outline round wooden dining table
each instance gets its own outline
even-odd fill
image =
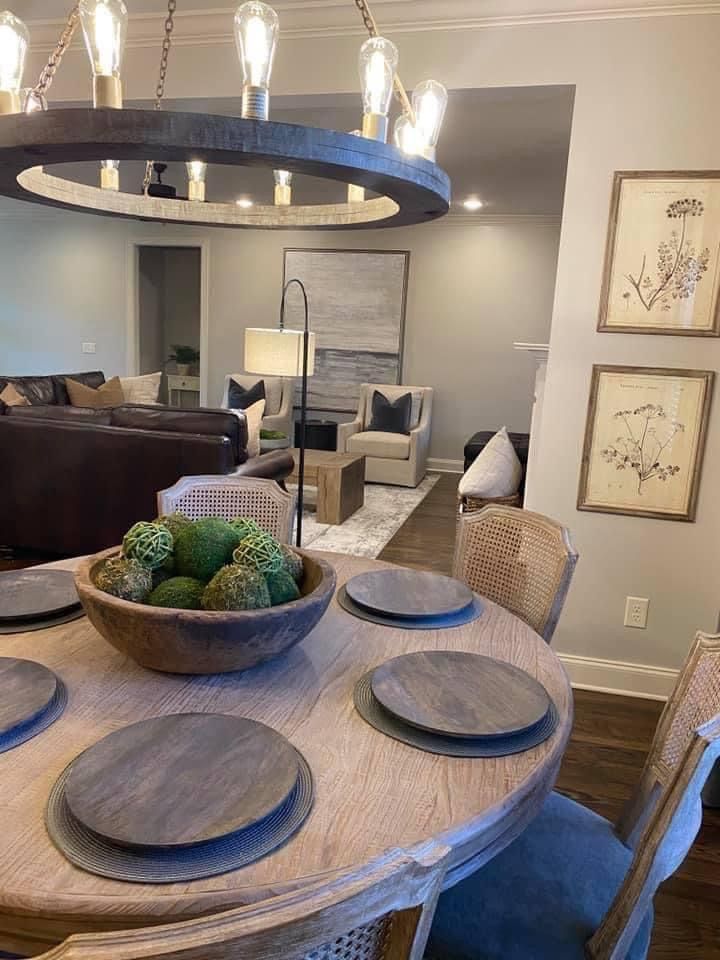
[[[427,630],[396,629],[359,620],[333,601],[322,621],[303,642],[280,658],[243,673],[194,677],[156,673],[142,668],[107,644],[85,618],[44,630],[0,636],[0,655],[34,660],[53,669],[65,683],[70,698],[62,716],[40,735],[0,755],[0,950],[32,955],[76,932],[118,929],[189,918],[261,900],[369,861],[391,847],[407,848],[435,839],[452,850],[446,885],[450,886],[497,854],[532,820],[555,781],[572,725],[572,693],[567,676],[555,653],[527,624],[487,600],[481,617],[464,626]],[[71,865],[50,841],[43,818],[50,790],[61,772],[80,752],[117,728],[147,718],[189,711],[222,713],[253,718],[283,733],[309,762],[315,785],[314,807],[300,831],[278,851],[240,870],[202,880],[170,884],[126,883],[97,876]],[[555,703],[561,720],[551,737],[540,745],[510,757],[466,759],[427,753],[386,736],[362,720],[353,704],[354,685],[369,669],[403,652],[440,649],[476,652],[514,664],[540,680]],[[358,573],[390,567],[377,561],[337,554],[322,554],[337,570],[338,587]],[[187,791],[203,790],[202,783],[187,782]],[[53,565],[72,570],[76,560]]]

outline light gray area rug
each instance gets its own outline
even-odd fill
[[[439,474],[428,474],[418,487],[413,489],[389,485],[365,484],[365,504],[341,525],[330,525],[317,523],[315,509],[316,488],[306,486],[303,516],[303,532],[302,545],[316,550],[343,553],[370,558],[376,558],[397,531],[432,489],[439,479]],[[288,484],[288,489],[296,495],[296,487]]]

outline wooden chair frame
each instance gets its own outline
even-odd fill
[[[134,930],[74,935],[42,955],[42,960],[345,960],[421,960],[446,868],[449,850],[432,842],[410,852],[392,851],[366,866],[299,892],[292,892],[252,905],[189,921]]]
[[[480,510],[463,514],[459,519],[452,574],[467,583],[473,589],[519,616],[550,644],[563,608],[578,558],[567,529],[555,521],[540,514],[501,504],[491,504]],[[511,553],[513,547],[519,551],[524,532],[543,544],[550,561],[543,573],[546,584],[536,585],[531,598],[527,589],[528,579],[522,566]],[[490,530],[497,534],[489,546],[485,536]]]
[[[240,516],[246,516],[255,519],[261,527],[282,542],[289,543],[292,538],[292,531],[295,512],[295,498],[271,479],[228,475],[203,475],[182,477],[172,486],[157,493],[158,514],[162,515],[180,511],[192,519],[204,516],[217,516],[227,520]]]

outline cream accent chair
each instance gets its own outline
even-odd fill
[[[243,388],[248,389],[255,385],[260,380],[264,381],[266,394],[265,403],[265,413],[262,420],[261,429],[283,432],[294,444],[293,429],[294,385],[292,378],[265,376],[258,374],[233,373],[225,376],[224,388],[221,406],[225,409],[229,409],[229,395],[230,381],[234,380]]]
[[[366,458],[365,482],[371,482],[416,487],[425,476],[427,456],[430,441],[433,389],[428,387],[397,385],[369,384],[361,384],[360,400],[358,414],[352,422],[340,424],[338,428],[337,451],[343,453],[364,454]],[[372,398],[375,390],[381,391],[391,402],[409,391],[413,396],[413,411],[409,436],[399,434],[367,430],[372,414]]]

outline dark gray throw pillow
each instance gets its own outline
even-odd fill
[[[257,381],[252,387],[246,389],[239,384],[233,379],[230,380],[228,395],[228,402],[230,409],[240,409],[244,410],[260,400],[265,399],[265,389],[264,380]]]
[[[409,435],[412,405],[412,394],[409,392],[398,397],[395,401],[390,401],[381,391],[375,390],[372,397],[371,416],[371,422],[367,429],[371,431],[379,431]]]

